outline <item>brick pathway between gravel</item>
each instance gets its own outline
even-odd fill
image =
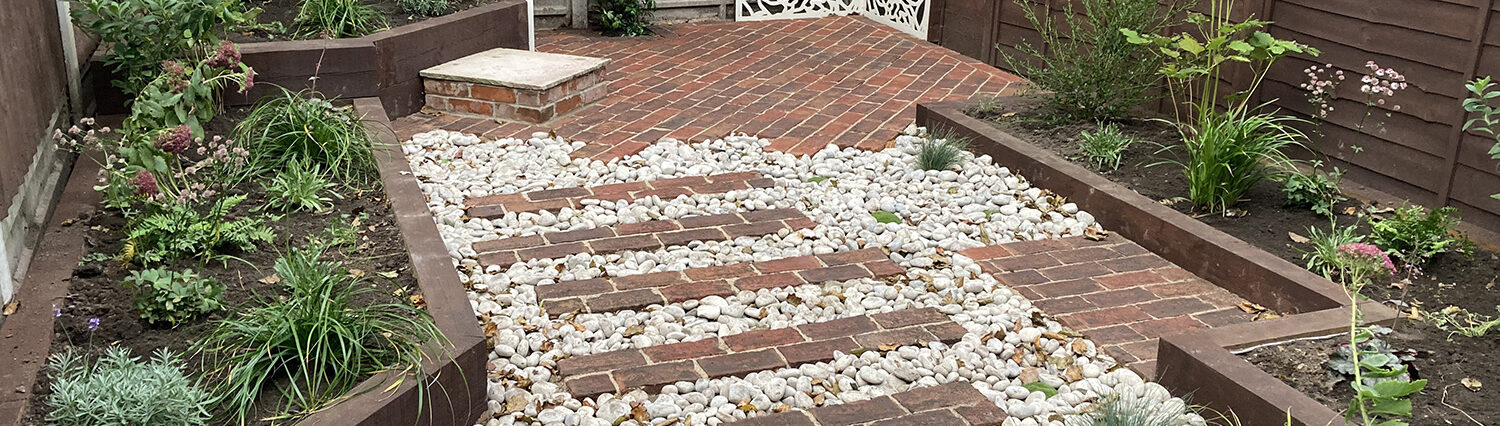
[[[1200,329],[1250,321],[1251,316],[1237,307],[1244,300],[1165,260],[1123,237],[1111,236],[1103,241],[1093,241],[1080,237],[1012,243],[965,250],[963,254],[980,262],[985,271],[1031,300],[1043,311],[1102,346],[1120,361],[1145,377],[1154,378],[1158,337]]]
[[[657,37],[611,38],[564,30],[537,32],[539,51],[611,58],[608,71],[611,93],[602,102],[540,126],[444,115],[413,114],[392,123],[403,141],[413,134],[439,128],[478,134],[487,138],[528,137],[532,132],[553,130],[565,138],[589,143],[573,156],[607,160],[635,153],[662,137],[699,140],[741,131],[773,140],[772,149],[811,154],[829,143],[878,149],[914,120],[915,103],[1014,93],[1023,79],[861,17],[829,17],[825,18],[753,22],[721,22],[675,25],[660,28]]]

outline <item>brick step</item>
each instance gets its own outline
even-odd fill
[[[686,244],[693,241],[720,241],[743,237],[758,237],[776,233],[783,229],[794,231],[815,226],[814,222],[795,209],[771,209],[736,213],[688,217],[674,220],[658,220],[609,226],[477,242],[473,244],[473,249],[479,253],[479,264],[486,266],[494,265],[505,267],[518,262],[540,259],[557,258],[580,253],[600,255],[633,250],[653,250]]]
[[[419,71],[424,85],[426,106],[435,110],[455,114],[539,124],[602,100],[610,91],[605,69],[611,60],[542,52],[500,48],[480,52]]]
[[[501,217],[510,212],[522,213],[561,209],[565,207],[582,208],[582,200],[595,199],[611,202],[621,200],[630,201],[655,196],[665,199],[673,199],[680,195],[715,194],[744,189],[769,187],[773,185],[773,179],[763,177],[759,172],[749,171],[702,176],[691,176],[649,181],[630,182],[589,187],[558,188],[517,194],[504,194],[479,197],[465,200],[466,213],[469,217],[491,219]]]
[[[1118,361],[1145,377],[1154,377],[1157,339],[1161,336],[1249,321],[1252,316],[1238,308],[1243,299],[1194,275],[1123,237],[1111,236],[1099,241],[1078,237],[1018,242],[969,249],[960,253],[977,261],[985,272],[1029,299],[1040,309],[1092,340]]]
[[[638,309],[652,305],[674,303],[714,296],[729,296],[739,292],[863,278],[882,278],[901,274],[905,271],[880,248],[869,248],[855,251],[794,257],[761,262],[753,262],[615,277],[607,277],[540,285],[536,287],[537,298],[551,318],[574,312],[598,313]]]
[[[864,401],[820,407],[807,410],[793,410],[781,413],[761,415],[730,423],[735,426],[832,426],[855,425],[888,426],[1000,426],[1008,417],[1004,411],[967,382],[952,382],[940,385],[918,388],[886,396],[877,397]]]
[[[739,375],[832,360],[835,352],[848,352],[862,348],[873,350],[884,347],[926,344],[932,342],[954,343],[968,332],[935,308],[920,308],[849,317],[828,321],[777,329],[760,330],[727,336],[566,358],[558,362],[558,371],[570,393],[579,398],[594,396],[608,392],[617,394],[628,389],[641,388],[653,393],[666,384]]]

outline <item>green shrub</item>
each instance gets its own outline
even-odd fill
[[[1210,115],[1195,128],[1187,128],[1182,135],[1188,159],[1184,162],[1175,160],[1164,161],[1182,166],[1189,185],[1189,199],[1196,207],[1206,209],[1226,209],[1239,201],[1244,194],[1261,181],[1278,176],[1283,170],[1291,169],[1292,161],[1283,150],[1289,147],[1300,147],[1306,136],[1291,124],[1306,122],[1299,119],[1267,113],[1250,113],[1245,109],[1236,109]],[[1177,148],[1169,145],[1163,151]]]
[[[1470,130],[1488,135],[1495,141],[1487,151],[1492,160],[1500,160],[1500,110],[1490,105],[1490,100],[1500,96],[1500,91],[1492,90],[1493,84],[1490,75],[1468,82],[1465,86],[1471,95],[1463,101],[1462,105],[1466,113],[1479,115],[1477,117],[1466,121],[1463,127],[1466,132]],[[1500,194],[1493,194],[1492,198],[1500,200]]]
[[[1384,249],[1386,253],[1401,260],[1405,264],[1417,267],[1425,265],[1435,255],[1450,252],[1469,252],[1471,243],[1464,237],[1455,233],[1454,229],[1460,222],[1460,212],[1454,207],[1446,206],[1430,211],[1418,205],[1406,205],[1396,209],[1390,217],[1382,219],[1372,215],[1367,217],[1371,230],[1370,236],[1374,244]]]
[[[256,249],[257,243],[269,243],[274,237],[274,232],[264,224],[268,218],[264,216],[256,216],[233,219],[229,217],[230,210],[247,198],[243,194],[219,199],[204,213],[200,213],[190,203],[173,203],[143,215],[135,217],[127,224],[125,248],[121,260],[147,266],[155,265],[165,261],[187,258],[195,258],[201,261],[228,259],[227,250],[250,251]]]
[[[274,269],[289,290],[288,297],[271,300],[218,323],[216,329],[197,346],[203,351],[209,378],[220,385],[215,392],[226,414],[241,422],[250,419],[261,392],[281,392],[288,406],[278,408],[281,418],[295,418],[339,402],[339,398],[373,373],[390,370],[411,373],[420,371],[420,363],[427,357],[422,350],[424,343],[447,343],[424,310],[401,304],[355,305],[355,298],[369,299],[370,286],[335,262],[320,260],[326,246],[317,244],[293,249],[275,262]]]
[[[127,123],[131,131],[148,131],[187,125],[198,138],[204,136],[203,124],[212,119],[220,110],[220,91],[232,84],[237,85],[241,94],[253,87],[253,69],[240,62],[240,55],[235,45],[226,42],[220,46],[214,56],[193,64],[185,64],[174,61],[163,62],[162,72],[148,83],[131,104],[132,111]]]
[[[1040,46],[1023,43],[1017,47],[1023,57],[1016,57],[1002,51],[1005,61],[1044,92],[1042,96],[1051,121],[1112,120],[1124,116],[1128,109],[1155,98],[1150,91],[1161,78],[1157,73],[1161,61],[1145,52],[1146,48],[1130,43],[1119,30],[1123,28],[1143,33],[1156,33],[1178,22],[1173,18],[1190,6],[1191,2],[1171,0],[1163,7],[1155,0],[1081,0],[1082,14],[1076,14],[1071,2],[1065,2],[1062,15],[1038,16],[1031,2],[1016,0],[1032,27],[1038,30]]]
[[[158,351],[148,363],[142,363],[125,348],[111,347],[92,367],[83,357],[71,352],[53,355],[48,362],[49,376],[53,381],[44,402],[50,410],[46,416],[46,421],[59,426],[147,426],[170,425],[206,425],[210,417],[209,408],[212,401],[211,394],[195,388],[195,384],[183,374],[181,360],[166,351]]]
[[[284,172],[276,174],[265,188],[268,198],[268,207],[282,211],[300,210],[321,211],[329,207],[332,200],[326,193],[338,196],[332,189],[336,186],[324,178],[320,167],[303,165],[300,161],[293,160]]]
[[[414,14],[426,16],[440,16],[450,12],[451,6],[448,0],[397,0],[398,5],[404,12]]]
[[[916,161],[918,167],[924,170],[938,171],[951,169],[963,159],[969,148],[969,139],[958,136],[952,129],[929,136],[920,146]]]
[[[222,294],[224,287],[213,279],[201,277],[190,269],[179,272],[161,269],[146,269],[132,272],[122,283],[127,287],[135,290],[134,307],[139,311],[142,318],[153,324],[166,324],[175,327],[200,316],[222,309]]]
[[[253,25],[261,9],[247,9],[239,0],[83,0],[80,7],[71,10],[72,19],[82,30],[100,37],[102,43],[111,46],[105,60],[120,78],[112,82],[127,93],[137,93],[156,76],[163,62],[170,60],[185,60],[195,63],[205,51],[215,46],[229,31]]]
[[[1123,133],[1115,123],[1099,123],[1099,128],[1097,132],[1082,131],[1080,135],[1080,148],[1089,162],[1100,169],[1114,170],[1118,168],[1122,158],[1122,152],[1134,143],[1133,139]]]
[[[599,0],[592,8],[590,15],[591,25],[598,27],[606,36],[638,36],[652,34],[649,23],[651,16],[656,7],[655,0]]]
[[[1288,173],[1283,179],[1283,193],[1286,198],[1284,205],[1290,207],[1299,207],[1308,208],[1318,214],[1331,218],[1334,214],[1333,208],[1339,203],[1347,200],[1338,187],[1343,173],[1336,168],[1330,173],[1317,173],[1315,163],[1315,169],[1306,173]]]
[[[314,92],[294,92],[283,90],[282,96],[271,96],[259,103],[235,129],[236,138],[249,153],[246,174],[250,176],[271,172],[286,172],[294,162],[321,165],[330,178],[348,187],[359,187],[372,182],[377,173],[373,152],[374,145],[372,136],[362,122],[347,108],[337,107]]]
[[[1339,273],[1340,258],[1341,254],[1339,247],[1349,244],[1364,242],[1365,237],[1359,234],[1356,226],[1339,227],[1335,223],[1326,233],[1315,226],[1307,228],[1309,244],[1313,247],[1309,250],[1296,249],[1301,253],[1301,257],[1306,263],[1306,269],[1319,273],[1330,280]]]
[[[357,0],[304,0],[294,21],[299,36],[311,38],[326,38],[331,39],[363,36],[386,28],[385,18],[378,10]]]

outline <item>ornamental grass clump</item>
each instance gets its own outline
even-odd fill
[[[357,0],[304,0],[294,21],[298,35],[303,37],[336,39],[334,38],[359,37],[385,29],[386,23],[384,16],[376,9]]]
[[[1195,413],[1179,400],[1157,402],[1147,398],[1123,398],[1119,395],[1111,395],[1103,398],[1084,413],[1065,417],[1066,426],[1173,426],[1188,423],[1186,419]]]
[[[1266,113],[1253,113],[1246,109],[1235,109],[1226,112],[1207,115],[1197,126],[1180,128],[1184,143],[1181,147],[1188,157],[1184,160],[1166,160],[1155,164],[1174,164],[1182,167],[1189,186],[1188,198],[1196,207],[1214,210],[1225,210],[1237,203],[1249,190],[1262,181],[1275,178],[1293,167],[1293,161],[1283,150],[1292,147],[1300,147],[1306,136],[1292,125],[1306,122],[1297,118]],[[1163,147],[1162,152],[1174,150],[1177,146]]]
[[[1114,170],[1118,168],[1122,158],[1123,151],[1133,144],[1134,140],[1123,133],[1115,123],[1098,123],[1099,130],[1095,132],[1085,130],[1080,133],[1079,146],[1085,157],[1090,163],[1103,170]]]
[[[320,260],[326,248],[318,243],[293,249],[275,262],[274,269],[289,293],[286,297],[273,299],[218,322],[214,331],[197,346],[203,355],[208,378],[219,385],[215,392],[224,414],[241,425],[252,419],[263,392],[279,392],[285,405],[274,408],[276,419],[295,419],[340,402],[348,391],[367,392],[374,388],[356,389],[360,382],[380,371],[400,371],[400,381],[421,372],[421,362],[429,357],[421,350],[426,343],[448,344],[427,313],[419,308],[397,303],[356,304],[355,299],[381,296],[368,294],[370,286],[336,262]]]
[[[129,349],[112,346],[92,365],[82,356],[71,351],[51,356],[47,367],[52,383],[44,401],[49,410],[45,420],[57,426],[113,426],[206,425],[210,419],[211,394],[198,388],[182,371],[183,362],[166,350],[157,351],[150,360],[144,363],[131,355]]]
[[[413,14],[432,17],[444,15],[452,9],[449,0],[397,0],[398,5],[402,11]]]
[[[950,170],[967,156],[970,145],[968,138],[960,137],[950,129],[943,132],[929,136],[925,141],[920,144],[916,160],[917,166],[924,170],[935,171]]]
[[[328,194],[337,197],[338,193],[332,190],[337,186],[324,178],[321,167],[314,165],[310,166],[294,159],[283,173],[275,174],[270,183],[263,185],[268,197],[266,207],[282,211],[301,210],[319,212],[329,207],[334,200]]]
[[[348,108],[336,106],[315,92],[295,92],[283,90],[281,95],[269,97],[254,107],[251,112],[235,129],[236,138],[249,155],[244,178],[269,173],[287,172],[295,164],[318,164],[326,176],[348,188],[362,188],[373,182],[377,172],[373,153],[374,147],[373,137],[361,121]]]

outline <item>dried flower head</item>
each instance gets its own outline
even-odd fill
[[[172,129],[157,135],[156,138],[157,147],[162,150],[174,154],[180,154],[188,149],[192,142],[193,138],[193,134],[191,128],[184,124]]]
[[[148,171],[141,170],[136,173],[135,177],[130,180],[131,184],[136,187],[136,194],[141,196],[154,198],[160,194],[156,179],[154,175]]]

